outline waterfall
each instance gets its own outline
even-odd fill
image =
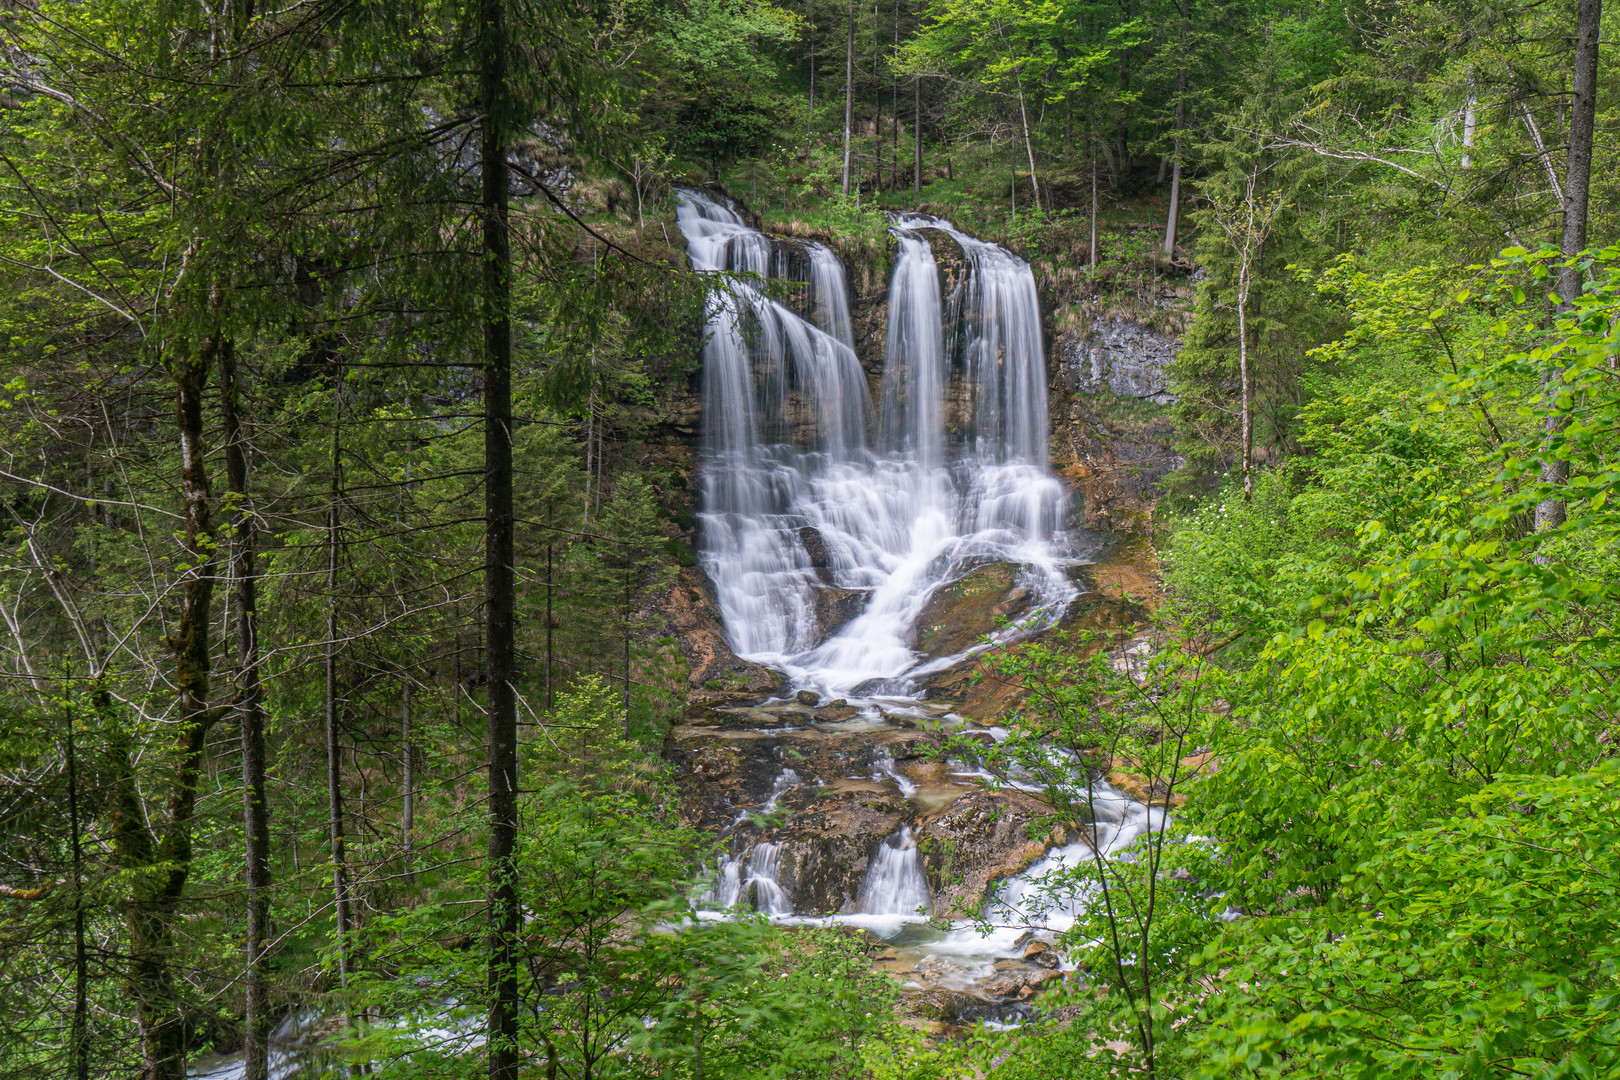
[[[895,783],[902,797],[909,799],[916,795],[917,789],[916,784],[909,778],[898,771],[893,757],[886,752],[882,756],[876,757],[873,762],[875,770],[871,778],[875,780],[890,780]]]
[[[909,827],[903,827],[899,832],[883,841],[874,855],[860,892],[858,904],[862,912],[875,915],[916,915],[920,909],[926,911],[932,901],[915,839]]]
[[[775,810],[781,797],[789,789],[800,785],[804,782],[797,772],[790,768],[784,768],[782,772],[775,778],[769,798],[763,809],[763,813],[769,813]]]
[[[1053,890],[1052,883],[1096,855],[1106,858],[1119,856],[1146,833],[1164,826],[1164,809],[1138,803],[1100,779],[1092,784],[1089,804],[1094,813],[1092,842],[1078,842],[1054,849],[1023,872],[1006,879],[996,891],[988,907],[992,916],[1014,924],[1039,925],[1061,932],[1070,928],[1090,903],[1097,889],[1089,878],[1071,882],[1067,888]]]
[[[786,673],[793,685],[833,697],[917,694],[914,677],[957,658],[924,659],[912,647],[916,623],[936,589],[986,561],[1019,563],[1035,603],[1027,625],[1050,625],[1073,596],[1056,542],[1066,505],[1063,489],[1046,465],[1045,359],[1034,280],[1026,263],[1000,248],[964,236],[943,220],[912,215],[898,220],[879,413],[854,350],[843,268],[831,250],[805,244],[807,319],[765,294],[756,276],[791,265],[731,207],[701,192],[681,190],[676,214],[695,270],[731,273],[713,305],[704,357],[704,417],[699,551],[735,652]],[[947,306],[924,229],[940,230],[961,247],[970,272]],[[818,624],[817,603],[826,588],[860,591],[865,609],[829,637]],[[953,423],[953,402],[969,414]]]
[[[753,909],[771,915],[787,915],[793,912],[791,901],[779,883],[780,843],[763,842],[755,846],[748,862],[748,880],[744,888],[743,899],[747,900],[752,889]]]
[[[826,247],[817,243],[809,243],[804,246],[810,260],[810,271],[808,285],[810,303],[816,325],[823,331],[852,349],[854,345],[853,332],[848,303],[848,291],[841,261]]]
[[[726,910],[742,904],[771,915],[788,915],[792,913],[792,903],[779,881],[781,844],[761,841],[746,854],[721,858],[718,876],[712,885],[696,899],[697,904],[716,910]]]

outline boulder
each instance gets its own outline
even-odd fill
[[[812,586],[811,595],[812,606],[817,620],[818,634],[818,643],[831,637],[856,618],[865,610],[871,590],[844,588],[828,584],[817,584]]]
[[[795,694],[795,698],[799,704],[815,708],[820,702],[820,695],[811,690],[805,689],[799,691]]]
[[[817,528],[810,526],[803,526],[798,531],[799,537],[809,559],[811,566],[817,573],[822,582],[829,585],[833,583],[830,561],[830,554],[824,539]]]
[[[937,814],[923,820],[918,831],[918,840],[930,886],[934,891],[934,912],[942,914],[958,909],[975,911],[993,881],[1021,872],[1047,851],[1046,838],[1030,840],[1027,826],[1050,815],[1049,808],[1029,794],[1013,790],[994,792],[981,790],[966,793]]]
[[[1028,612],[1033,602],[1030,592],[1021,585],[1022,571],[1018,564],[999,562],[979,566],[935,591],[918,620],[915,647],[926,656],[935,657],[953,655],[969,648],[985,635],[995,631],[1002,620],[1013,620]]]
[[[928,1019],[948,1022],[957,1020],[988,1004],[983,999],[969,993],[939,988],[927,989],[909,1000],[910,1009],[914,1014]]]
[[[683,567],[674,583],[657,598],[657,605],[672,626],[688,665],[688,703],[694,707],[751,697],[756,700],[773,692],[779,684],[779,676],[765,667],[737,657],[731,648],[706,582],[696,567]]]

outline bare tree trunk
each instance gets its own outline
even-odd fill
[[[1560,252],[1570,262],[1586,246],[1591,164],[1594,139],[1601,0],[1578,0],[1568,154],[1563,193],[1563,223]],[[1568,423],[1567,413],[1558,405],[1563,372],[1556,370],[1549,373],[1543,391],[1548,415],[1544,422],[1546,452],[1541,462],[1540,479],[1543,484],[1562,485],[1568,480],[1568,460],[1558,458],[1551,449]],[[1563,499],[1547,498],[1539,503],[1534,517],[1537,532],[1562,526],[1567,513]],[[1557,281],[1558,296],[1567,309],[1582,292],[1582,271],[1572,264],[1560,270]]]
[[[883,176],[881,158],[881,133],[882,110],[880,65],[879,4],[874,0],[873,43],[873,61],[874,93],[875,99],[873,156],[874,200],[880,195],[883,189]]]
[[[809,87],[806,129],[805,156],[807,161],[811,152],[815,103],[815,78],[817,63],[815,43],[815,27],[812,0],[806,0],[806,19],[809,36],[808,47]]]
[[[65,751],[68,788],[70,839],[73,879],[74,931],[74,1009],[69,1033],[70,1075],[73,1080],[89,1080],[88,1014],[88,972],[83,895],[83,878],[81,828],[79,813],[78,780],[73,714],[68,711]]]
[[[920,95],[920,76],[914,76],[914,193],[920,193],[922,182],[921,118]]]
[[[891,164],[889,188],[892,193],[898,186],[898,94],[899,80],[898,71],[893,61],[898,59],[899,33],[899,0],[894,0],[893,9],[893,51],[891,63],[891,110],[893,117],[891,132]]]
[[[1174,142],[1174,161],[1163,253],[1168,257],[1173,256],[1178,236],[1180,191],[1183,161],[1185,122],[1185,98],[1187,91],[1187,71],[1185,63],[1186,40],[1190,27],[1185,0],[1181,2],[1181,40],[1182,62],[1177,71],[1176,132]]]
[[[1251,271],[1249,254],[1246,250],[1240,257],[1238,301],[1237,307],[1241,397],[1241,474],[1244,497],[1247,502],[1252,496],[1251,462],[1252,458],[1252,426],[1251,387],[1248,361],[1247,304]]]
[[[1464,151],[1461,161],[1462,168],[1471,168],[1471,151],[1475,144],[1477,131],[1478,96],[1474,73],[1471,67],[1468,76],[1468,94],[1465,105],[1462,143]]]
[[[1096,140],[1093,134],[1090,150],[1091,194],[1090,209],[1089,254],[1089,266],[1095,269],[1098,259],[1098,239],[1097,234],[1098,198],[1097,151]]]
[[[630,732],[631,676],[631,625],[633,590],[632,567],[627,565],[625,572],[624,591],[624,605],[622,634],[624,682],[622,703],[624,712],[623,735],[628,740]]]
[[[401,832],[404,869],[403,878],[407,884],[414,884],[414,750],[411,728],[411,679],[406,673],[401,680],[401,754],[402,782]]]
[[[245,882],[247,894],[245,957],[244,1080],[264,1080],[268,1072],[268,1040],[270,1016],[268,1004],[269,875],[269,818],[265,787],[266,758],[257,647],[256,523],[248,503],[249,475],[233,344],[228,338],[220,343],[218,362],[228,494],[230,535],[229,563],[233,592],[233,626],[236,656],[235,691],[242,754]]]
[[[546,642],[546,657],[544,681],[544,703],[548,711],[554,707],[553,674],[554,659],[553,640],[554,627],[553,608],[555,586],[554,579],[553,558],[555,535],[548,542],[546,552],[546,614],[545,618]],[[551,516],[548,511],[548,525]]]
[[[210,334],[197,354],[175,359],[172,370],[176,386],[176,417],[180,443],[184,549],[190,566],[181,585],[180,611],[168,643],[175,659],[176,709],[171,779],[158,837],[148,831],[128,745],[122,742],[112,756],[116,762],[114,836],[121,863],[135,878],[128,909],[129,940],[126,984],[134,1000],[141,1054],[141,1080],[183,1080],[186,1072],[185,1026],[179,1008],[171,962],[177,905],[183,895],[192,860],[192,828],[206,736],[215,714],[208,708],[210,659],[209,636],[216,547],[205,453],[202,398],[220,338]]]
[[[1036,172],[1036,168],[1024,94],[1020,77],[1018,81],[1018,95],[1024,142],[1029,166],[1031,173],[1031,183],[1035,206],[1038,211],[1042,209],[1042,201]]]
[[[846,82],[842,184],[842,194],[847,197],[850,191],[852,139],[854,29],[854,7],[853,0],[849,0],[847,15],[846,66]]]
[[[339,411],[341,406],[342,379],[339,373],[334,379],[332,428],[330,449],[331,473],[327,516],[326,591],[324,670],[324,728],[326,753],[329,839],[333,870],[334,925],[340,985],[347,987],[350,971],[349,948],[350,915],[345,847],[337,668],[338,654],[337,596],[341,479]]]
[[[490,824],[487,852],[489,882],[487,995],[487,1074],[490,1080],[517,1080],[519,1064],[518,1028],[519,978],[516,938],[520,929],[514,845],[518,826],[517,725],[515,685],[515,576],[511,380],[511,258],[509,238],[509,185],[505,135],[507,40],[504,0],[479,0],[479,93],[482,114],[480,148],[483,269],[482,296],[484,403],[485,562],[484,573],[485,640],[488,662],[488,789]]]

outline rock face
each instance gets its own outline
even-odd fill
[[[973,569],[959,579],[936,590],[918,621],[915,648],[925,656],[934,657],[953,655],[970,647],[984,635],[996,630],[1001,619],[1013,620],[1026,613],[1033,603],[1030,593],[1020,584],[1021,568],[1014,563],[990,563]]]
[[[683,567],[675,582],[659,599],[658,606],[672,626],[688,665],[688,708],[699,708],[714,703],[735,700],[740,696],[757,698],[774,692],[780,681],[777,674],[762,666],[742,659],[732,651],[706,581],[695,567]]]
[[[1092,394],[1108,391],[1118,396],[1147,400],[1159,405],[1173,404],[1178,397],[1170,391],[1168,368],[1181,344],[1178,340],[1127,318],[1110,316],[1096,319],[1091,324],[1089,337],[1071,333],[1059,339],[1056,352],[1061,357],[1062,374],[1072,392]]]

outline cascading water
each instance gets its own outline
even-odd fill
[[[727,857],[721,860],[718,877],[706,892],[697,898],[697,904],[706,909],[725,911],[741,904],[770,915],[781,916],[792,914],[792,903],[779,881],[781,844],[769,842],[756,843],[745,855]]]
[[[873,858],[859,895],[858,905],[861,912],[872,915],[899,915],[914,916],[927,910],[931,903],[931,896],[915,839],[909,827],[902,827],[899,833],[886,839],[878,848]]]
[[[1021,625],[1048,625],[1073,596],[1053,540],[1063,516],[1064,492],[1046,466],[1045,362],[1034,281],[1027,264],[1001,249],[964,236],[941,219],[907,216],[893,230],[899,246],[891,289],[880,424],[874,433],[872,399],[853,349],[841,265],[828,249],[807,246],[810,323],[764,293],[756,279],[735,276],[718,298],[706,351],[700,552],[736,653],[787,673],[793,685],[830,696],[913,695],[917,689],[906,677],[945,666],[959,657],[926,662],[911,648],[916,622],[936,589],[982,562],[1019,563],[1035,603]],[[764,276],[772,267],[771,242],[728,206],[697,191],[678,192],[678,221],[695,269]],[[968,257],[969,276],[950,307],[960,332],[947,342],[946,309],[924,227],[949,234]],[[817,624],[818,589],[859,590],[865,609],[829,638]],[[948,430],[947,409],[953,379],[959,379],[971,417],[954,435]]]

